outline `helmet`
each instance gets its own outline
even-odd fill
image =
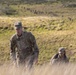
[[[58,51],[58,53],[62,53],[65,52],[65,48],[64,47],[60,47]]]

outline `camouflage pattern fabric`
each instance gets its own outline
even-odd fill
[[[11,37],[10,44],[10,52],[11,58],[13,61],[17,60],[18,64],[22,64],[26,62],[24,61],[29,61],[30,64],[33,64],[35,58],[36,60],[38,58],[39,50],[37,45],[36,42],[34,35],[30,32],[26,32],[25,30],[25,32],[23,31],[21,36],[17,36],[17,34],[15,34]]]
[[[60,58],[58,53],[56,54],[52,57],[51,62],[52,64],[61,63],[68,63],[69,61],[66,55],[65,54],[63,58]]]

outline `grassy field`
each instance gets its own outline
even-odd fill
[[[66,3],[56,2],[52,3],[48,2],[49,3],[35,4],[0,4],[0,10],[1,8],[0,12],[0,16],[14,16],[12,17],[16,16],[15,17],[21,16],[25,17],[34,16],[49,16],[54,17],[52,16],[59,17],[76,17],[75,13],[76,15],[76,2],[68,2],[70,3],[64,2]]]
[[[76,61],[76,50],[75,52],[76,46],[75,48],[76,44],[76,41],[75,43],[76,37],[76,31],[75,33],[76,27],[76,7],[75,2],[67,3],[66,1],[65,4],[64,4],[60,2],[53,2],[55,3],[50,3],[34,4],[19,4],[21,5],[15,4],[0,4],[1,8],[0,15],[1,15],[0,18],[0,64],[1,64],[8,61],[9,62],[8,60],[10,60],[10,51],[9,47],[10,41],[11,36],[15,33],[13,25],[14,25],[14,22],[19,21],[21,21],[24,27],[24,31],[25,30],[32,32],[35,35],[40,52],[39,55],[39,64],[42,64],[50,61],[51,57],[57,52],[58,48],[62,46],[65,47],[66,47],[67,54],[70,61],[72,62]]]
[[[27,18],[21,17],[0,17],[0,25],[1,23],[0,28],[0,64],[4,63],[8,61],[9,63],[10,57],[10,51],[9,47],[10,41],[11,36],[15,33],[13,26],[13,24],[14,22],[20,20],[18,21],[22,21],[24,27],[24,31],[25,30],[32,32],[35,35],[39,49],[40,53],[39,54],[39,64],[41,64],[49,62],[51,58],[53,55],[54,54],[57,52],[58,48],[64,46],[62,47],[66,47],[67,55],[69,59],[71,62],[74,61],[72,62],[76,61],[76,41],[75,43],[76,37],[76,31],[75,33],[76,28],[75,23],[76,25],[76,20],[75,18],[70,20],[71,19],[65,18],[49,17],[45,17],[40,16],[36,17],[25,17]]]
[[[76,75],[76,41],[76,4],[75,4],[76,2],[66,3],[66,0],[65,3],[58,2],[50,3],[33,4],[14,4],[0,4],[0,75],[34,75],[68,75]],[[29,71],[29,70],[24,67],[25,68],[19,68],[15,67],[10,64],[10,40],[11,36],[15,33],[14,27],[14,23],[17,21],[21,21],[23,25],[24,30],[32,32],[36,39],[38,47],[39,47],[39,52],[38,65],[37,65]],[[49,63],[52,56],[56,53],[57,53],[59,47],[64,47],[66,48],[66,52],[67,56],[68,57],[70,62],[69,64],[55,65],[56,66],[47,63]]]
[[[33,68],[29,71],[28,69],[22,67],[20,68],[16,68],[12,66],[8,65],[1,66],[0,69],[0,75],[9,75],[7,74],[12,75],[26,75],[24,74],[29,75],[75,75],[76,73],[76,65],[74,64],[65,64],[52,66],[52,65],[47,64],[47,65],[38,66]]]

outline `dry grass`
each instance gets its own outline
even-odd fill
[[[39,64],[43,64],[44,63],[49,62],[49,61],[53,54],[55,54],[57,52],[58,48],[62,46],[67,48],[67,54],[70,60],[72,61],[76,61],[76,50],[75,52],[76,46],[76,41],[75,43],[76,38],[76,34],[75,30],[76,28],[75,23],[76,25],[76,19],[73,19],[71,22],[68,18],[64,18],[63,20],[63,18],[51,17],[45,17],[39,16],[37,17],[16,17],[18,18],[14,17],[0,17],[0,27],[4,27],[5,26],[10,28],[13,27],[13,23],[18,20],[20,20],[23,24],[26,28],[27,26],[27,31],[30,31],[35,35],[39,49],[40,50],[39,57]],[[15,31],[11,29],[0,29],[0,64],[1,64],[9,60],[10,60],[10,55],[9,57],[10,53],[9,55],[10,52],[10,48],[9,50],[10,46],[9,45],[11,36],[15,33]],[[53,27],[56,29],[51,29]],[[60,30],[58,29],[59,27],[60,29]]]
[[[53,65],[45,64],[47,65],[37,66],[34,67],[30,70],[29,70],[24,67],[17,68],[13,66],[9,65],[4,65],[0,67],[0,75],[76,75],[76,65],[74,64],[63,64],[57,65]]]

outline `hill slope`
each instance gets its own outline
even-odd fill
[[[52,55],[56,53],[59,47],[64,46],[62,47],[66,47],[67,51],[67,54],[71,62],[72,61],[76,61],[76,50],[75,52],[76,46],[76,28],[76,2],[72,0],[72,2],[71,2],[68,0],[58,0],[53,2],[53,0],[51,2],[49,1],[46,2],[43,0],[42,1],[41,3],[40,0],[7,0],[0,0],[0,31],[0,64],[9,60],[10,60],[10,56],[9,51],[10,53],[9,44],[10,38],[15,32],[14,33],[13,23],[16,21],[21,21],[23,24],[25,30],[30,31],[34,34],[37,40],[37,43],[39,47],[40,52],[39,57],[39,64],[45,63],[49,61],[52,56]],[[40,1],[37,3],[30,4],[31,2],[29,1]],[[29,2],[28,3],[28,4],[25,3]]]
[[[61,17],[67,16],[71,16],[69,17],[75,16],[76,10],[75,11],[76,7],[76,2],[75,1],[71,2],[67,2],[70,0],[66,1],[63,1],[63,0],[60,2],[61,1],[49,2],[51,1],[46,2],[43,0],[41,1],[43,2],[41,3],[34,3],[29,1],[31,1],[35,1],[33,2],[40,1],[42,0],[31,0],[27,1],[29,0],[4,0],[2,4],[2,1],[0,1],[0,16],[26,16],[24,17],[29,16],[52,16],[59,17],[63,16]],[[26,3],[29,2],[31,3]],[[29,4],[32,3],[34,4]]]
[[[67,54],[71,62],[72,60],[73,62],[76,61],[76,41],[75,43],[76,39],[76,25],[75,27],[76,23],[76,19],[72,19],[72,21],[67,18],[65,19],[58,18],[52,17],[43,17],[37,16],[39,17],[26,17],[28,18],[20,17],[16,18],[10,17],[12,18],[6,17],[0,17],[0,25],[1,23],[0,27],[1,25],[0,30],[0,64],[8,61],[9,62],[8,60],[10,60],[10,48],[9,50],[10,46],[9,45],[11,36],[16,32],[13,29],[13,24],[14,22],[19,20],[22,21],[24,28],[24,30],[30,31],[35,35],[39,49],[40,50],[39,57],[39,64],[42,64],[50,61],[50,59],[52,56],[52,55],[56,53],[59,47],[64,46],[62,47],[66,47]]]

